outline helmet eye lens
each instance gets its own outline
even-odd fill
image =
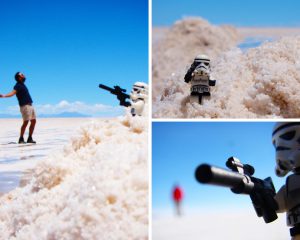
[[[141,91],[141,90],[137,88],[133,88],[133,91],[139,94]]]
[[[209,66],[209,62],[197,61],[195,63],[196,66],[202,64],[206,66]]]
[[[295,137],[296,133],[296,131],[292,131],[285,133],[280,136],[278,136],[282,139],[287,140],[291,140]]]

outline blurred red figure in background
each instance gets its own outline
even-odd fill
[[[173,200],[175,204],[176,212],[176,213],[179,217],[182,213],[181,208],[181,203],[183,199],[183,192],[182,188],[178,185],[175,185],[173,189]]]

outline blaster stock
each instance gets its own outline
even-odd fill
[[[258,217],[262,217],[267,224],[277,219],[276,211],[278,207],[277,203],[274,198],[276,192],[271,178],[269,177],[263,180],[256,178],[252,176],[255,170],[252,166],[247,164],[242,164],[237,158],[231,157],[227,160],[226,165],[231,171],[217,167],[212,166],[207,164],[203,164],[197,167],[195,174],[197,181],[204,184],[208,184],[221,186],[230,188],[233,193],[240,194],[245,194],[249,195]]]
[[[127,107],[131,106],[130,102],[128,102],[125,100],[130,98],[130,96],[124,92],[126,92],[126,89],[123,89],[119,86],[114,86],[114,88],[111,88],[105,85],[101,84],[99,84],[99,88],[101,88],[107,91],[108,91],[112,94],[117,96],[117,98],[120,102],[120,106],[124,106]]]

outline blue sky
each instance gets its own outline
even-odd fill
[[[232,207],[237,208],[248,208],[254,211],[249,196],[234,195],[229,189],[213,186],[199,184],[194,177],[194,172],[197,166],[203,163],[207,163],[221,167],[226,169],[225,162],[230,156],[234,156],[240,159],[243,163],[247,163],[254,166],[256,170],[255,176],[259,178],[264,178],[271,176],[277,190],[285,183],[285,178],[280,178],[275,175],[275,152],[271,140],[271,136],[274,123],[270,122],[177,122],[154,122],[152,128],[153,132],[152,143],[153,147],[152,156],[152,196],[153,212],[156,213],[163,210],[168,211],[172,210],[171,191],[173,186],[176,182],[183,187],[185,194],[184,206],[191,209],[198,208],[228,208]]]
[[[177,20],[185,16],[201,16],[214,24],[232,24],[238,26],[300,26],[300,17],[299,15],[300,1],[294,0],[287,0],[283,1],[275,0],[265,0],[261,1],[257,0],[242,0],[244,1],[230,0],[225,1],[217,0],[204,1],[194,0],[153,0],[152,5],[153,13],[152,17],[154,26],[159,26],[172,25]]]
[[[137,81],[148,82],[148,0],[120,0],[110,1],[84,0],[56,0],[48,1],[30,0],[26,1],[20,0],[12,0],[0,2],[0,50],[1,54],[0,63],[0,93],[7,93],[11,91],[15,82],[13,76],[18,71],[23,71],[27,77],[26,83],[29,89],[35,104],[40,105],[40,109],[44,109],[44,105],[49,104],[56,109],[61,109],[57,104],[64,100],[61,105],[76,109],[76,101],[100,111],[101,107],[94,104],[103,104],[103,110],[109,110],[118,111],[118,108],[109,109],[109,106],[118,106],[117,99],[98,87],[99,82],[112,86],[118,84],[130,91],[133,83]],[[17,105],[16,97],[9,99],[0,99],[0,113],[15,111],[16,108],[9,107]]]

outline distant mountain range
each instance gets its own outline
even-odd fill
[[[36,117],[41,118],[80,118],[91,117],[90,115],[86,115],[76,112],[61,112],[63,113],[55,114],[40,114]],[[20,115],[4,114],[0,114],[0,118],[19,118],[22,116]]]

